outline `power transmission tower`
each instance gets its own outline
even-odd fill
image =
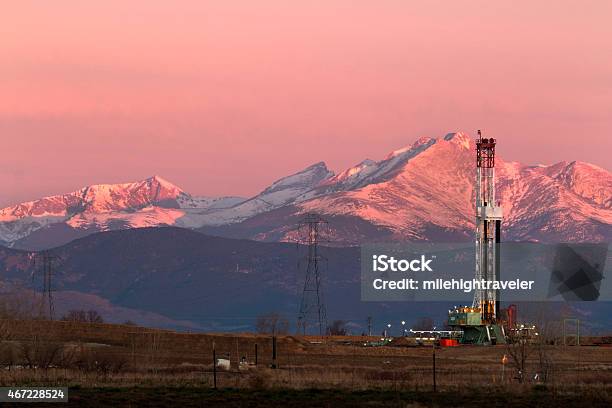
[[[321,234],[328,224],[323,218],[316,214],[307,214],[304,219],[300,224],[300,235],[306,234],[305,240],[301,242],[307,246],[308,253],[306,257],[305,278],[297,325],[297,331],[305,335],[310,326],[318,326],[319,335],[323,336],[327,327],[327,322],[326,309],[323,298],[321,273],[325,259],[320,253],[319,245],[321,241]],[[298,271],[301,269],[298,261]]]
[[[40,305],[39,316],[43,317],[48,314],[49,320],[54,320],[54,311],[53,294],[52,279],[54,267],[54,263],[57,258],[56,256],[50,254],[49,251],[44,251],[40,254],[41,262],[40,260],[43,280],[42,296]]]

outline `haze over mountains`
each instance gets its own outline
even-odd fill
[[[287,243],[272,243],[214,237],[184,228],[166,227],[131,229],[96,233],[50,250],[55,258],[52,285],[56,319],[71,309],[97,310],[106,321],[121,323],[128,320],[147,326],[208,331],[237,331],[254,330],[257,317],[271,312],[280,313],[294,325],[297,316],[305,272],[296,265],[308,251],[305,247]],[[430,317],[442,323],[452,302],[361,302],[360,251],[358,247],[325,247],[320,250],[327,260],[323,273],[323,297],[329,320],[339,319],[347,321],[352,331],[357,334],[367,330],[367,316],[374,316],[375,330],[382,330],[386,322],[406,320],[411,324],[420,317]],[[34,252],[0,247],[0,301],[6,295],[19,299],[18,304],[22,304],[30,292],[34,312],[48,310],[39,306],[45,301],[42,294],[43,278],[39,259]],[[544,309],[558,320],[561,311],[585,320],[585,332],[602,330],[611,327],[612,321],[609,312],[610,302],[547,303],[535,305],[539,317]],[[439,253],[438,263],[441,268],[448,268],[459,261],[464,268],[469,268],[473,258]],[[528,304],[521,304],[521,314],[526,318]]]
[[[334,241],[340,245],[376,241],[424,240],[445,242],[471,239],[473,226],[474,142],[464,133],[451,133],[440,139],[422,138],[411,145],[395,151],[380,161],[366,160],[336,175],[321,162],[275,182],[256,196],[247,199],[238,197],[196,197],[158,176],[134,183],[89,186],[77,191],[20,204],[0,210],[0,240],[7,246],[28,249],[50,248],[96,232],[111,230],[161,226],[176,226],[228,237],[273,241],[290,241],[300,219],[306,212],[316,212],[328,217]],[[537,240],[547,242],[600,242],[612,239],[612,174],[605,169],[583,162],[562,162],[547,166],[505,162],[499,156],[496,161],[498,196],[505,211],[503,240]]]
[[[308,251],[305,247],[287,243],[271,243],[215,237],[184,228],[165,227],[132,229],[95,233],[49,251],[56,259],[52,285],[56,319],[71,309],[98,310],[106,321],[119,323],[130,320],[142,325],[193,330],[218,331],[253,331],[257,317],[272,312],[285,316],[293,325],[297,316],[305,272],[296,265]],[[367,330],[367,316],[374,316],[375,330],[382,330],[386,322],[406,320],[411,324],[420,317],[430,317],[442,323],[452,302],[361,302],[360,248],[354,247],[325,247],[320,250],[327,260],[323,273],[323,297],[329,320],[341,319],[349,322],[349,326],[355,334]],[[27,293],[39,292],[30,297],[36,314],[45,298],[41,294],[43,275],[36,254],[28,251],[0,247],[0,301],[5,295],[17,297],[22,304]],[[586,321],[584,330],[600,330],[611,327],[612,321],[609,312],[610,302],[596,302],[552,303],[538,304],[536,310],[540,313],[545,310],[557,319],[561,309]],[[439,253],[440,268],[448,268],[462,258],[462,265],[470,265],[473,258]],[[521,304],[521,316],[526,316],[527,304]]]

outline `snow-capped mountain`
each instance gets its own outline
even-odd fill
[[[404,239],[430,240],[459,235],[472,236],[474,217],[473,203],[475,174],[474,165],[475,143],[465,133],[453,133],[439,140],[421,139],[411,146],[393,153],[377,164],[368,166],[368,175],[359,180],[353,188],[317,197],[299,204],[299,212],[314,212],[332,215],[356,216],[379,226],[387,227],[394,236]],[[497,157],[496,163],[498,195],[505,212],[504,231],[506,239],[517,240],[569,241],[609,241],[612,237],[612,175],[604,169],[583,162],[559,163],[549,166],[528,166],[517,163],[508,163]]]
[[[333,236],[339,243],[353,243],[374,240],[471,240],[474,220],[473,200],[475,173],[474,166],[475,142],[465,133],[451,133],[440,139],[422,138],[411,145],[394,151],[380,161],[366,160],[335,175],[321,162],[275,182],[256,196],[246,199],[235,197],[208,198],[194,197],[158,176],[136,183],[90,186],[69,194],[49,197],[0,210],[0,239],[14,247],[35,248],[55,245],[96,231],[168,225],[197,229],[214,234],[263,240],[291,240],[295,225],[306,212],[317,212],[330,218]],[[504,208],[504,239],[578,242],[608,241],[612,240],[612,174],[606,170],[583,162],[530,166],[514,162],[504,162],[499,156],[496,160],[497,194]]]
[[[124,228],[135,228],[168,225],[180,225],[185,214],[191,211],[205,212],[224,208],[238,204],[245,199],[237,197],[220,197],[216,198],[194,197],[159,176],[155,176],[145,180],[133,183],[92,185],[67,194],[48,197],[6,208],[0,210],[0,239],[9,244],[25,238],[37,231],[60,224],[72,229],[93,232]]]
[[[233,206],[215,211],[209,211],[205,215],[199,212],[195,212],[188,215],[190,225],[195,226],[232,224],[243,221],[258,214],[294,203],[298,198],[311,191],[317,186],[334,176],[333,172],[329,171],[324,162],[319,162],[295,174],[280,179],[257,195]]]

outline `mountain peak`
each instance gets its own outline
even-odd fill
[[[325,172],[329,172],[329,170],[325,162],[324,161],[320,161],[320,162],[315,163],[296,173],[294,174],[300,174],[312,172],[319,172],[317,171]]]
[[[449,142],[454,143],[464,148],[469,149],[472,142],[472,140],[469,135],[463,132],[456,132],[452,133],[448,133],[446,136],[445,134],[444,140]]]
[[[573,161],[567,165],[569,166],[567,167],[581,168],[585,169],[589,169],[593,171],[601,172],[605,173],[609,173],[607,170],[602,167],[595,165],[591,163],[580,161]]]
[[[132,183],[110,184],[101,184],[88,186],[81,190],[81,194],[83,209],[88,212],[103,213],[111,211],[121,211],[142,208],[157,203],[164,203],[170,201],[175,200],[180,196],[185,194],[180,188],[158,176],[153,176],[142,181]]]
[[[422,146],[427,145],[435,141],[435,139],[431,137],[426,136],[422,136],[424,137],[421,137],[414,142],[411,147],[413,148],[417,148]]]
[[[155,182],[160,184],[173,186],[175,185],[162,177],[158,175],[154,175],[145,180]]]
[[[324,162],[321,161],[305,168],[298,172],[275,181],[272,185],[265,189],[260,195],[264,195],[281,190],[303,190],[300,194],[313,188],[321,182],[333,176],[335,174],[329,170]]]
[[[435,142],[434,138],[424,136],[417,139],[414,143],[395,150],[391,152],[385,157],[383,161],[385,160],[389,160],[402,155],[408,152],[415,152],[416,150],[420,150]]]
[[[158,175],[154,175],[154,176],[147,178],[144,182],[154,186],[158,186],[161,189],[171,193],[178,194],[183,193],[183,190],[174,184],[165,179]]]

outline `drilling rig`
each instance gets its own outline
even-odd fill
[[[492,138],[483,138],[479,129],[476,144],[476,174],[475,197],[476,224],[475,237],[475,279],[479,281],[500,281],[500,256],[501,224],[503,217],[503,210],[495,196],[495,154],[496,140]],[[501,324],[499,290],[477,288],[474,292],[473,306],[461,306],[449,311],[448,324],[452,328],[463,332],[462,343],[488,344],[505,343],[504,326]]]

